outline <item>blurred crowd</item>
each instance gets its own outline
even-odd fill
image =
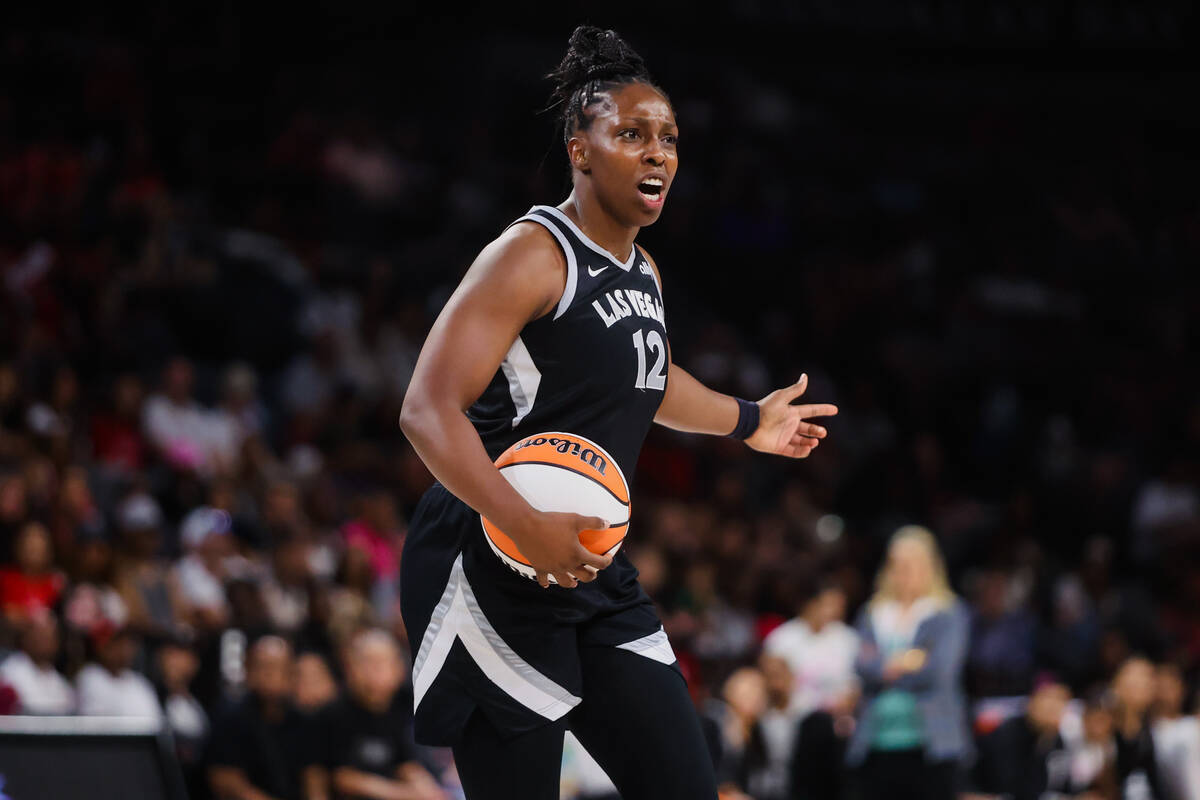
[[[1200,799],[1196,692],[1200,646],[1200,198],[1192,149],[1200,124],[1182,78],[936,68],[861,69],[836,60],[786,72],[746,69],[632,30],[628,35],[672,97],[680,123],[681,169],[662,221],[641,236],[662,268],[674,358],[713,388],[755,398],[808,372],[811,398],[841,406],[818,453],[796,464],[753,455],[739,443],[654,430],[638,467],[628,552],[659,609],[703,717],[728,798],[874,798],[871,776],[992,796],[1178,800]],[[150,716],[170,727],[193,798],[456,797],[450,756],[410,741],[409,646],[396,606],[406,516],[432,479],[397,429],[398,411],[424,332],[477,250],[532,204],[559,202],[566,175],[537,76],[558,61],[566,36],[463,37],[460,74],[418,72],[427,50],[371,41],[318,65],[298,41],[256,36],[267,23],[252,13],[138,16],[119,37],[96,18],[79,30],[0,30],[0,69],[24,76],[0,89],[0,703],[6,713]],[[564,753],[564,796],[601,798],[612,790],[574,742]]]

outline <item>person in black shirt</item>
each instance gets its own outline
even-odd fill
[[[303,718],[291,704],[292,652],[289,644],[278,636],[266,636],[257,640],[249,650],[246,666],[246,680],[249,691],[245,698],[215,721],[207,758],[209,782],[216,800],[301,800],[305,794],[302,790],[302,772],[310,761]]]
[[[347,646],[344,667],[347,691],[325,711],[322,751],[330,774],[333,796],[339,800],[445,800],[445,795],[433,777],[417,760],[412,731],[411,694],[400,690],[405,678],[405,669],[399,649],[393,637],[382,630],[370,629],[357,633]]]
[[[1121,797],[1125,799],[1164,800],[1168,797],[1160,783],[1154,742],[1152,737],[1149,714],[1155,695],[1155,672],[1153,664],[1143,657],[1136,656],[1128,659],[1122,664],[1112,682],[1112,694],[1114,703],[1116,762],[1117,775],[1121,788]]]
[[[1065,796],[1071,792],[1070,754],[1059,732],[1060,723],[1071,696],[1068,688],[1064,684],[1048,683],[1038,688],[1030,698],[1025,714],[1008,720],[980,741],[978,760],[975,767],[977,785],[985,792],[1018,800],[1039,800],[1048,793],[1054,796]]]

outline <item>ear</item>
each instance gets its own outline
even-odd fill
[[[590,174],[586,145],[581,137],[572,137],[569,141],[567,146],[568,150],[568,156],[570,163],[573,168],[578,169],[585,174]]]

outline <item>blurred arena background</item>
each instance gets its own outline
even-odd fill
[[[641,457],[629,550],[661,612],[708,726],[728,798],[854,797],[853,769],[835,766],[855,724],[854,627],[894,531],[911,523],[931,529],[972,619],[962,667],[948,678],[968,694],[972,740],[960,760],[965,789],[981,795],[1041,796],[1011,777],[1067,770],[1077,797],[1200,799],[1200,734],[1195,693],[1200,654],[1200,116],[1194,3],[1090,0],[716,2],[709,8],[512,3],[430,9],[350,0],[295,8],[235,3],[122,4],[72,13],[32,3],[4,10],[0,44],[0,713],[0,793],[10,798],[207,797],[240,796],[231,768],[280,798],[356,796],[336,779],[383,740],[383,774],[415,761],[443,787],[417,796],[458,796],[450,756],[356,724],[354,700],[383,693],[394,732],[406,725],[408,644],[397,610],[397,561],[407,514],[431,479],[396,426],[406,382],[427,327],[478,249],[533,203],[558,203],[569,181],[542,82],[580,21],[619,29],[670,95],[679,117],[681,169],[662,221],[641,235],[662,266],[675,358],[712,387],[750,398],[809,373],[811,398],[841,406],[820,451],[801,463],[754,456],[739,444],[654,430]],[[575,747],[564,754],[564,797],[604,797],[610,791]],[[283,716],[261,721],[239,704],[251,689]],[[798,613],[808,637],[764,639]]]

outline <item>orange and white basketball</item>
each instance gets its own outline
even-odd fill
[[[513,445],[496,459],[495,464],[503,476],[532,507],[540,511],[567,512],[599,517],[610,522],[605,530],[585,530],[580,533],[580,543],[596,554],[614,554],[625,538],[630,518],[629,487],[619,466],[605,450],[585,437],[563,432],[547,432],[524,438]],[[486,539],[494,552],[513,570],[529,578],[536,578],[535,570],[509,537],[481,514],[481,520]]]

